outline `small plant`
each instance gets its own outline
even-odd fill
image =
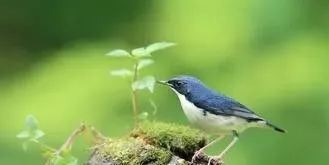
[[[148,89],[152,94],[154,90],[155,78],[151,75],[140,78],[140,70],[154,63],[152,59],[152,54],[156,51],[177,45],[175,43],[165,42],[156,43],[146,46],[148,47],[144,47],[133,49],[130,54],[128,51],[121,49],[117,49],[113,50],[106,54],[107,55],[113,57],[123,57],[130,58],[134,63],[132,69],[122,69],[111,71],[111,75],[118,76],[126,78],[130,78],[131,82],[132,96],[132,100],[134,116],[134,123],[136,129],[138,126],[138,118],[146,118],[149,114],[145,112],[138,114],[138,101],[137,90]],[[155,107],[154,101],[150,100],[151,106]]]
[[[33,115],[28,115],[25,120],[25,124],[26,128],[17,135],[16,137],[24,140],[23,144],[23,148],[26,152],[30,144],[37,144],[41,149],[45,158],[45,165],[78,165],[78,159],[71,154],[71,147],[74,141],[78,135],[82,133],[86,133],[87,137],[95,143],[98,144],[106,138],[99,132],[91,126],[86,126],[85,124],[81,124],[78,128],[75,129],[63,145],[58,149],[56,149],[45,144],[40,140],[45,134],[40,128],[39,130],[39,125],[37,120]],[[93,136],[93,139],[90,137]]]
[[[34,116],[30,115],[28,115],[25,120],[25,127],[27,127],[16,136],[16,137],[20,139],[24,139],[23,145],[23,149],[26,150],[27,150],[30,143],[36,143],[41,144],[39,140],[41,138],[46,134],[42,131],[42,130],[38,128],[38,122]]]

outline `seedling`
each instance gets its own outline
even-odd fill
[[[130,58],[134,63],[132,69],[123,69],[115,70],[111,71],[111,75],[116,76],[127,78],[131,79],[131,85],[132,101],[134,116],[134,124],[136,129],[138,126],[138,119],[147,117],[148,113],[144,112],[140,114],[138,112],[138,101],[137,90],[141,90],[148,89],[152,94],[154,90],[155,78],[151,75],[140,77],[140,70],[154,63],[152,59],[152,54],[157,51],[163,49],[176,45],[175,43],[165,42],[159,42],[147,46],[147,47],[136,48],[129,52],[125,50],[121,49],[117,49],[113,50],[106,54],[108,56],[115,57],[119,57]],[[155,107],[154,101],[150,100],[151,106]]]
[[[72,145],[74,141],[81,133],[85,133],[89,140],[90,140],[94,143],[99,144],[103,142],[106,138],[99,132],[95,128],[90,126],[86,126],[83,122],[80,126],[75,129],[63,145],[58,149],[49,146],[43,143],[41,139],[45,134],[40,128],[39,130],[39,125],[37,120],[33,115],[28,115],[25,120],[25,124],[26,128],[17,135],[16,137],[24,140],[23,145],[23,150],[27,150],[30,144],[37,144],[41,149],[45,158],[45,165],[78,165],[79,163],[77,158],[72,155],[71,150]]]

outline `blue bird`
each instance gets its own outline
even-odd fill
[[[229,134],[233,134],[233,139],[225,149],[217,156],[211,159],[220,160],[225,154],[237,141],[239,137],[239,133],[243,132],[246,129],[252,127],[264,127],[270,128],[276,131],[284,133],[284,130],[270,123],[242,104],[220,93],[214,91],[210,89],[195,77],[183,75],[175,77],[167,81],[158,81],[158,83],[168,86],[177,94],[184,112],[191,124],[205,132],[218,135],[220,136],[196,152],[192,158],[192,163],[199,154],[203,152],[206,148],[222,139]]]

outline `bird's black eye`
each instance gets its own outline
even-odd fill
[[[168,84],[170,84],[170,86],[177,89],[182,87],[183,83],[183,82],[176,80],[170,80],[169,79]]]
[[[178,88],[182,86],[183,83],[179,81],[176,81],[174,84],[174,86]]]

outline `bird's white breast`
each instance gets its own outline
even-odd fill
[[[233,130],[240,132],[247,128],[248,122],[245,120],[237,117],[231,116],[224,116],[212,114],[201,109],[197,107],[192,103],[187,100],[185,96],[179,93],[173,89],[173,90],[177,95],[180,101],[183,110],[188,119],[192,124],[193,125],[202,130],[209,133],[217,133],[219,134],[224,133],[229,133]]]

